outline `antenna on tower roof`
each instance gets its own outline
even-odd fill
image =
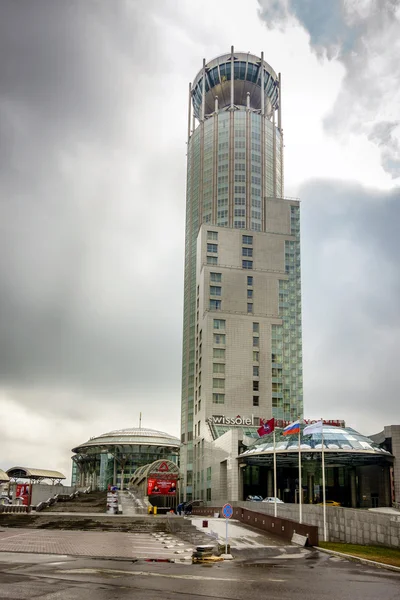
[[[141,428],[142,414],[140,411],[139,420],[139,428]]]

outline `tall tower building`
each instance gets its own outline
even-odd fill
[[[236,458],[241,444],[256,432],[260,418],[295,419],[303,414],[299,201],[283,198],[282,80],[264,59],[248,53],[235,52],[232,46],[231,53],[220,56],[203,65],[189,89],[183,345],[181,425],[181,469],[185,477],[180,491],[185,499],[231,500],[240,499],[242,482]]]

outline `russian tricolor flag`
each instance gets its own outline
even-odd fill
[[[300,421],[298,420],[289,425],[283,429],[282,434],[283,435],[298,434],[300,431]]]

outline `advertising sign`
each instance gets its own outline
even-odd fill
[[[257,424],[259,420],[258,417],[255,418],[253,415],[250,417],[243,417],[239,415],[235,417],[228,417],[224,415],[214,415],[208,419],[207,419],[211,424],[220,425],[246,426],[251,426],[255,425],[254,420],[257,419]]]
[[[107,513],[113,514],[117,514],[118,510],[118,495],[116,491],[108,491],[107,496]]]
[[[206,420],[212,425],[239,426],[260,426],[264,420],[264,419],[253,415],[244,417],[239,415],[235,417],[230,417],[223,415],[213,415]],[[323,420],[323,424],[332,426],[345,427],[345,420],[336,420],[330,419],[328,420]],[[275,427],[279,428],[283,428],[290,424],[292,421],[275,419]],[[303,423],[307,425],[318,422],[314,419],[303,419]]]
[[[28,483],[25,483],[21,484],[17,484],[16,489],[16,498],[18,498],[22,499],[22,503],[24,506],[28,506],[29,502],[29,485]]]
[[[176,489],[177,479],[169,479],[149,478],[147,485],[147,495],[161,495],[176,496]]]

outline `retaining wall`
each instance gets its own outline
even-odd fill
[[[57,494],[63,495],[67,494],[68,495],[74,492],[77,488],[70,486],[57,485],[36,484],[32,484],[32,495],[31,504],[34,505],[38,504],[40,502],[44,502]]]
[[[340,507],[326,507],[327,527],[327,541],[336,542],[343,542],[370,545],[379,545],[400,548],[400,515],[379,513],[366,510]],[[318,535],[320,540],[324,540],[323,521],[323,506],[307,505],[302,506],[303,523],[318,527]],[[248,509],[263,514],[274,515],[274,505],[266,503],[242,502],[233,502],[234,506]],[[277,516],[295,521],[299,520],[299,506],[295,504],[277,504]]]
[[[306,523],[301,524],[288,518],[271,516],[265,512],[258,511],[258,503],[254,506],[255,503],[247,503],[252,504],[251,509],[240,506],[235,506],[233,512],[233,518],[243,523],[264,531],[271,533],[290,541],[295,533],[299,534],[308,538],[308,543],[313,546],[318,544],[318,527]],[[221,507],[193,507],[193,514],[198,515],[210,516],[221,511]]]

